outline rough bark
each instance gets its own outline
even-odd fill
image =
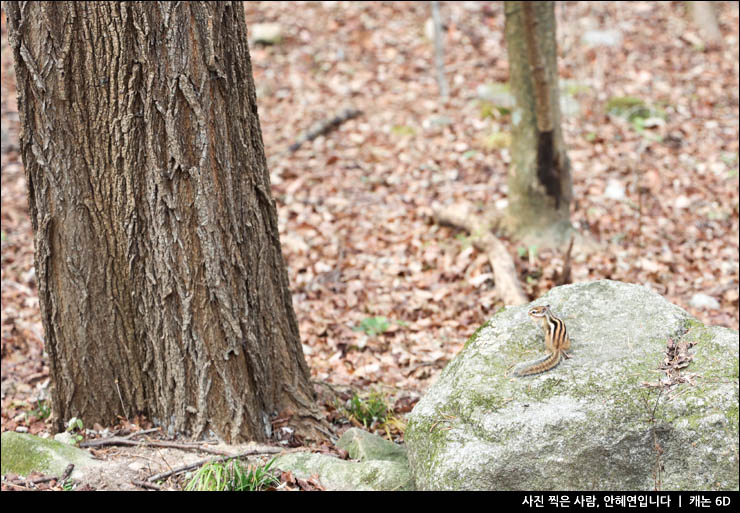
[[[572,185],[569,164],[560,126],[560,113],[554,7],[553,2],[506,2],[506,36],[510,68],[510,85],[516,101],[512,114],[512,163],[509,178],[509,208],[506,223],[508,229],[522,236],[533,233],[564,232],[569,226],[569,206],[572,199]]]
[[[144,413],[170,431],[196,436],[212,431],[227,441],[264,440],[272,435],[271,419],[291,412],[294,426],[313,437],[319,422],[300,341],[280,244],[258,116],[243,9],[240,2],[5,2],[18,85],[22,154],[28,184],[40,302],[53,384],[53,406],[57,427],[72,416],[81,417],[87,426]]]

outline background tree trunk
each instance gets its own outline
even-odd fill
[[[308,436],[317,436],[318,416],[300,341],[281,249],[258,116],[242,3],[168,2],[5,2],[17,77],[22,136],[21,149],[28,183],[30,209],[35,235],[35,257],[41,309],[53,383],[53,406],[57,428],[69,417],[80,416],[86,425],[110,423],[142,412],[170,431],[198,436],[211,430],[227,441],[264,440],[272,434],[271,419],[293,414],[292,425]]]
[[[723,40],[722,35],[716,15],[714,2],[708,1],[689,1],[688,3],[694,20],[701,34],[702,38],[709,49],[719,49],[722,45]]]
[[[510,83],[516,102],[512,115],[512,163],[508,182],[509,190],[509,204],[506,225],[509,230],[522,237],[547,234],[561,240],[569,227],[569,207],[572,197],[572,185],[569,161],[566,154],[560,124],[559,85],[558,81],[556,32],[553,2],[513,2],[506,2],[506,37],[510,70]]]

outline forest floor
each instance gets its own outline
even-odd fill
[[[445,71],[451,94],[442,100],[435,78],[433,44],[424,34],[430,13],[429,2],[246,2],[247,24],[278,22],[284,36],[278,44],[249,44],[262,130],[304,352],[318,389],[331,388],[340,400],[327,399],[323,406],[338,426],[359,422],[340,407],[355,394],[384,398],[399,422],[373,425],[372,429],[401,441],[404,416],[469,336],[501,307],[486,255],[473,248],[466,233],[434,224],[432,206],[467,201],[479,207],[505,207],[510,156],[506,145],[511,119],[491,85],[508,81],[503,2],[440,2],[445,29]],[[717,3],[724,42],[719,48],[705,48],[683,2],[557,2],[559,65],[567,109],[562,123],[572,167],[574,198],[570,217],[575,226],[601,243],[599,252],[572,254],[572,282],[607,278],[648,286],[705,323],[738,329],[738,3]],[[19,150],[19,125],[14,74],[4,15],[2,24],[2,429],[51,434],[46,397],[49,379],[33,262],[33,234],[28,212],[26,182]],[[504,237],[528,297],[535,299],[553,287],[564,263],[564,250],[527,249]],[[308,129],[347,108],[362,110],[362,114],[291,152],[286,150]],[[123,421],[132,430],[149,426],[144,420]]]

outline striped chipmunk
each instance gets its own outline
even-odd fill
[[[549,354],[543,358],[535,361],[519,370],[514,372],[515,376],[521,377],[535,375],[551,370],[559,364],[563,358],[571,358],[564,352],[570,348],[570,341],[564,321],[554,315],[550,308],[550,304],[543,306],[536,306],[529,309],[528,314],[534,321],[541,319],[545,335],[545,348]]]

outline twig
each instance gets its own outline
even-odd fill
[[[25,483],[35,485],[48,482],[53,480],[57,480],[59,483],[59,478],[55,476],[46,476],[48,477],[43,477],[32,479],[26,479]]]
[[[65,469],[61,476],[62,477],[51,476],[41,477],[33,479],[25,479],[25,483],[35,485],[55,480],[60,483],[66,480],[71,474],[74,468],[74,464],[70,463]]]
[[[108,441],[129,440],[137,436],[147,434],[154,432],[160,431],[160,427],[158,427],[145,430],[137,431],[124,436],[114,436],[106,438],[84,441],[79,444],[79,448],[94,447],[109,445],[115,445],[107,443]]]
[[[186,443],[182,443],[167,441],[137,441],[131,439],[137,436],[159,431],[161,428],[153,428],[145,430],[138,431],[125,436],[115,436],[107,438],[85,441],[79,444],[79,448],[100,447],[112,445],[137,446],[157,447],[174,448],[187,450],[194,449],[208,453],[222,455],[228,455],[229,453],[225,451],[203,447],[206,442]]]
[[[5,481],[1,484],[5,485],[23,490],[30,491],[33,489],[28,487],[27,487],[13,483],[8,481]]]
[[[209,458],[176,468],[169,471],[154,475],[147,478],[147,482],[152,482],[167,478],[173,475],[188,471],[208,463],[215,463],[229,460],[230,459],[240,459],[249,456],[264,454],[276,454],[284,452],[296,452],[279,448],[268,447],[261,449],[255,449],[238,454],[216,458]]]
[[[125,406],[124,403],[120,389],[118,380],[117,377],[114,381],[118,394],[121,403],[122,409],[126,414],[127,418],[128,416],[128,410]]]
[[[107,438],[109,439],[93,440],[81,443],[79,447],[97,447],[113,445],[133,446],[156,447],[173,448],[187,450],[195,450],[212,454],[221,455],[229,457],[231,454],[226,451],[204,447],[200,444],[182,443],[167,441],[143,441],[131,440],[127,438],[117,437]]]
[[[162,491],[165,489],[162,487],[145,481],[137,480],[133,480],[130,482],[136,486],[138,486],[142,488],[154,490],[158,491]]]
[[[573,246],[575,236],[571,234],[571,237],[569,245],[565,255],[564,262],[563,271],[561,276],[557,282],[557,285],[561,285],[570,283],[571,279],[571,253]]]
[[[348,108],[343,110],[329,120],[320,121],[314,125],[305,133],[294,142],[287,150],[290,153],[294,153],[305,142],[310,141],[322,135],[324,135],[336,129],[343,123],[359,116],[364,113],[358,109]]]

